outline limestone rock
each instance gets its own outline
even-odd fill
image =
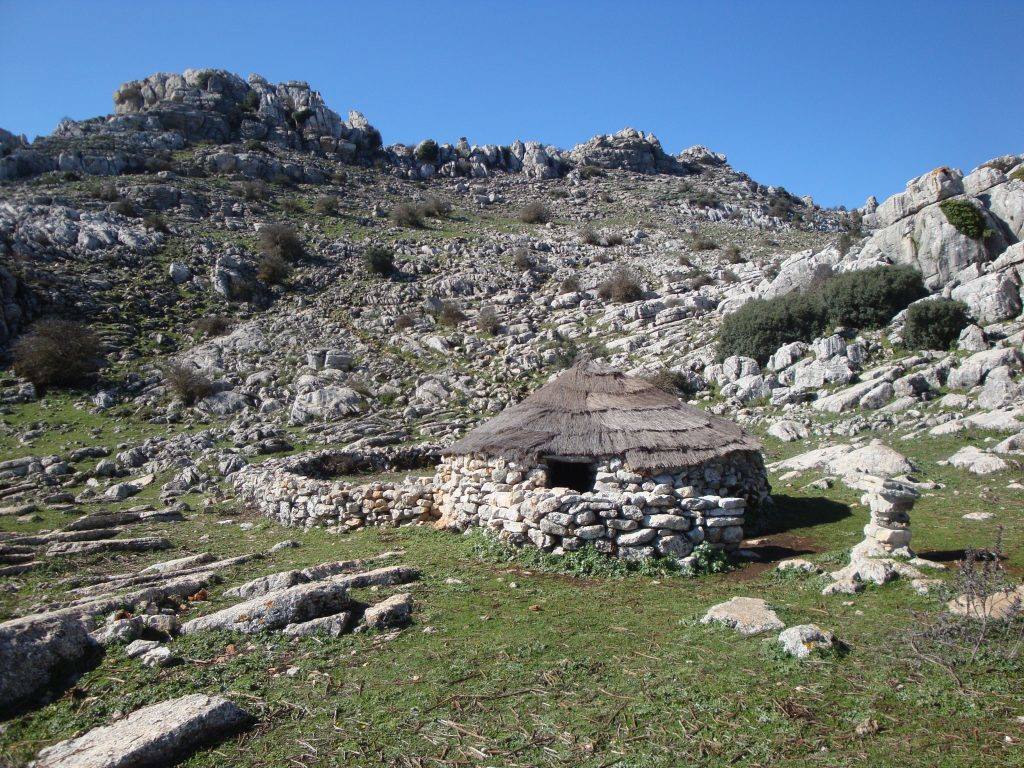
[[[836,639],[833,633],[822,629],[814,624],[806,624],[791,627],[784,630],[778,635],[778,640],[783,649],[787,654],[796,658],[805,658],[816,652],[827,652],[836,646]]]
[[[743,635],[748,636],[783,628],[784,624],[762,598],[734,597],[728,601],[712,606],[700,622],[706,624],[713,622],[718,622],[735,629]]]
[[[220,629],[243,632],[248,634],[283,628],[289,624],[298,623],[326,615],[338,613],[350,604],[348,590],[342,585],[329,582],[302,584],[267,594],[256,598],[186,622],[181,628],[182,635],[213,629]]]
[[[206,745],[247,725],[253,718],[227,698],[202,694],[192,694],[145,707],[110,725],[92,729],[81,736],[58,743],[41,751],[32,764],[34,768],[160,768],[174,763]]]

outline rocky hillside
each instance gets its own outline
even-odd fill
[[[1019,667],[992,665],[952,692],[940,664],[901,668],[917,612],[942,613],[954,576],[940,565],[1002,535],[1009,569],[1021,569],[1024,430],[1024,155],[1000,156],[967,173],[942,167],[909,182],[906,191],[856,210],[824,209],[781,188],[760,184],[702,145],[669,155],[654,135],[629,128],[564,149],[529,140],[501,146],[426,138],[414,146],[391,144],[357,111],[342,120],[307,83],[244,79],[221,70],[191,70],[125,83],[114,92],[113,115],[71,122],[32,142],[0,131],[0,523],[0,655],[23,652],[27,672],[0,669],[0,688],[28,698],[66,661],[83,680],[0,730],[0,751],[58,766],[77,750],[93,756],[128,738],[153,765],[256,718],[256,732],[226,746],[232,765],[328,764],[327,753],[363,765],[566,764],[675,764],[681,742],[714,763],[819,761],[828,749],[848,749],[881,764],[907,750],[940,763],[948,747],[998,756],[1018,744]],[[553,560],[512,561],[492,543],[396,524],[425,519],[437,491],[427,466],[442,447],[584,356],[645,377],[698,406],[741,423],[764,441],[775,505],[739,547],[740,576],[718,574],[691,588],[655,569],[623,584],[595,577],[625,566],[576,561],[580,582],[549,575]],[[690,619],[702,614],[748,635],[825,617],[855,649],[796,672],[771,652]],[[331,505],[329,533],[290,513],[324,478],[290,472],[325,447],[348,504],[343,520]],[[779,640],[790,656],[839,647],[832,632],[800,623]],[[865,585],[902,579],[913,588],[863,593]],[[936,561],[912,556],[909,508],[914,507],[915,539]],[[967,723],[937,740],[952,710]],[[711,607],[740,589],[770,599],[739,598]],[[807,555],[773,572],[781,553]],[[765,686],[763,670],[789,681]],[[919,707],[918,685],[936,706]]]

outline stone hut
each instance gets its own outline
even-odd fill
[[[745,514],[768,498],[769,489],[760,443],[737,425],[686,404],[645,379],[627,376],[590,361],[575,365],[525,399],[474,430],[443,452],[435,481],[443,525],[460,530],[479,525],[496,532],[502,539],[558,553],[592,545],[602,552],[629,559],[663,555],[683,559],[702,541],[731,550],[742,540]]]

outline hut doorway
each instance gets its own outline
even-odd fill
[[[551,459],[547,459],[548,488],[563,487],[580,492],[593,491],[595,486],[597,470],[594,463],[566,461]]]

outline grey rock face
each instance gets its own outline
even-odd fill
[[[182,625],[181,632],[187,634],[213,629],[220,629],[243,632],[248,634],[282,628],[289,624],[299,623],[323,616],[338,613],[350,604],[347,587],[336,583],[322,582],[299,585],[267,594],[208,615],[191,620]]]
[[[114,724],[93,729],[79,737],[58,743],[41,751],[32,764],[33,768],[138,768],[167,766],[191,754],[197,749],[247,725],[252,719],[250,715],[225,697],[192,694],[139,709]]]
[[[403,626],[410,621],[413,607],[413,600],[410,593],[402,593],[390,597],[366,609],[363,619],[363,626],[369,629],[383,629]]]
[[[68,613],[55,612],[28,616],[0,624],[0,712],[20,705],[44,690],[60,675],[68,673],[84,663],[99,650],[80,618]]]

